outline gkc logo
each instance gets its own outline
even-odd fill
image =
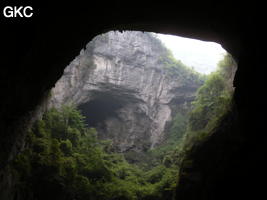
[[[7,18],[25,17],[28,18],[32,17],[33,13],[33,8],[30,6],[18,6],[20,7],[14,6],[8,6],[4,7],[3,11],[3,15]]]

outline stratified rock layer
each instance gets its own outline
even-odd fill
[[[163,141],[165,135],[166,123],[171,120],[174,113],[188,110],[190,102],[194,99],[195,93],[202,83],[195,75],[181,67],[176,69],[169,69],[165,62],[168,58],[169,52],[153,34],[133,31],[127,31],[125,32],[111,32],[95,37],[92,41],[87,44],[86,49],[81,51],[79,56],[76,57],[65,70],[63,75],[52,91],[51,106],[59,107],[63,104],[74,103],[84,110],[93,118],[100,113],[105,116],[99,121],[88,125],[97,127],[100,138],[112,140],[114,145],[120,153],[130,150],[141,151],[151,148]],[[98,102],[96,109],[90,113],[89,105],[94,106],[91,102]]]

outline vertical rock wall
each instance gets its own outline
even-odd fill
[[[121,105],[113,109],[111,114],[103,121],[99,121],[96,127],[101,138],[112,140],[118,151],[123,152],[130,150],[141,151],[145,149],[152,148],[164,139],[166,123],[172,119],[173,112],[179,110],[179,106],[189,103],[194,99],[195,93],[202,83],[197,77],[183,69],[172,69],[177,71],[175,76],[162,60],[168,58],[168,51],[159,40],[154,37],[152,33],[146,33],[134,31],[128,31],[124,32],[111,32],[95,37],[92,41],[87,44],[86,49],[81,51],[79,56],[76,57],[65,70],[63,75],[52,91],[52,95],[51,106],[60,107],[61,104],[73,103],[86,109],[86,104],[96,100],[103,103],[99,105],[98,111],[104,113],[108,103],[112,108],[112,102]],[[91,113],[91,118],[98,113]]]

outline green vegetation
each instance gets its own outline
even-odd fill
[[[17,158],[13,163],[13,167],[20,181],[17,187],[19,193],[24,195],[28,199],[87,199],[105,200],[120,199],[130,200],[141,199],[171,199],[177,180],[177,169],[166,159],[150,170],[145,170],[127,162],[122,154],[110,153],[111,145],[110,141],[102,141],[97,139],[97,133],[95,129],[86,127],[84,123],[84,118],[76,108],[72,106],[62,106],[61,109],[52,109],[45,113],[42,120],[37,121],[29,132],[27,139],[27,148]]]
[[[195,100],[192,104],[192,111],[185,115],[178,112],[172,121],[166,141],[161,146],[137,156],[136,152],[129,152],[124,154],[114,153],[111,141],[105,141],[97,139],[97,131],[93,128],[88,128],[84,122],[84,118],[74,106],[63,106],[59,109],[53,108],[46,112],[41,120],[37,121],[28,133],[25,149],[12,163],[13,172],[19,180],[16,187],[21,199],[34,200],[60,199],[65,200],[83,200],[87,199],[94,200],[169,200],[173,199],[179,175],[178,173],[181,161],[193,145],[205,139],[211,134],[230,107],[233,90],[229,82],[234,64],[232,58],[228,55],[220,63],[217,71],[206,77],[194,72],[175,59],[169,53],[169,58],[162,60],[166,65],[167,72],[175,76],[190,77],[196,81],[206,81],[199,89]],[[131,165],[127,160],[132,160]]]
[[[190,81],[202,83],[206,79],[206,75],[200,73],[191,68],[180,61],[175,59],[171,51],[169,50],[167,50],[167,54],[164,56],[160,58],[160,62],[164,64],[165,68],[165,69],[169,75],[176,77],[180,79],[184,79],[184,82],[190,82]]]
[[[233,92],[231,77],[236,65],[233,60],[231,56],[227,54],[222,61],[219,62],[217,71],[210,74],[205,82],[203,86],[198,89],[195,101],[193,103],[192,101],[193,109],[189,114],[189,118],[186,132],[180,143],[184,144],[180,146],[183,150],[180,149],[180,153],[184,151],[190,151],[190,148],[195,144],[202,141],[214,132],[227,112],[231,109]]]
[[[177,145],[179,145],[179,143],[184,135],[186,131],[188,119],[188,115],[182,115],[182,114],[178,112],[172,121],[172,124],[168,133],[168,135],[165,141],[160,145],[154,149],[150,150],[146,153],[146,155],[149,159],[146,160],[146,164],[149,166],[153,166],[154,167],[160,164],[160,162],[163,162],[166,166],[171,165],[178,171],[178,163],[176,159],[175,158],[175,150],[177,149]]]
[[[227,112],[231,110],[233,90],[231,78],[236,66],[231,56],[227,54],[222,61],[219,62],[217,71],[212,73],[205,78],[206,80],[204,84],[198,89],[195,100],[192,103],[192,110],[187,115],[183,115],[178,112],[172,121],[172,123],[167,141],[162,145],[150,152],[151,158],[153,158],[155,164],[157,160],[162,159],[164,163],[168,162],[177,167],[177,172],[183,160],[183,166],[190,165],[191,161],[187,159],[187,156],[190,152],[193,146],[208,138],[216,129]]]

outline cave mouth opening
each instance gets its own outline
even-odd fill
[[[41,186],[48,186],[61,188],[50,194],[58,193],[58,197],[69,195],[71,199],[173,199],[176,190],[179,171],[189,147],[200,142],[209,136],[210,130],[214,128],[219,118],[229,111],[233,90],[232,83],[236,65],[230,55],[226,55],[220,63],[217,71],[204,75],[197,72],[195,67],[185,65],[182,58],[179,62],[154,34],[129,31],[125,32],[111,32],[100,35],[88,43],[86,47],[65,70],[64,74],[58,82],[52,92],[52,103],[59,107],[64,104],[74,103],[85,117],[86,129],[81,124],[81,118],[77,112],[67,109],[61,113],[60,109],[51,111],[43,121],[35,126],[36,135],[32,142],[32,150],[26,152],[19,161],[24,162],[34,160],[33,174],[37,174],[34,179],[26,179],[38,196],[45,196]],[[96,137],[100,131],[109,134],[113,137],[103,139]],[[184,57],[192,54],[187,52]],[[124,39],[121,45],[119,39]],[[205,64],[205,58],[200,62]],[[126,33],[133,36],[125,36]],[[119,37],[114,39],[109,37]]]
[[[139,34],[149,34],[152,38],[149,42],[156,44],[148,50],[153,52],[163,47],[167,49],[168,53],[163,56],[169,57],[167,61],[161,58],[153,64],[167,64],[163,68],[168,69],[165,71],[155,67],[155,71],[151,70],[149,74],[159,71],[163,73],[171,73],[171,76],[179,76],[186,79],[185,85],[197,78],[201,82],[197,89],[193,87],[183,87],[171,89],[186,96],[193,91],[196,93],[199,88],[211,77],[213,84],[217,84],[217,88],[213,88],[208,91],[204,89],[200,93],[209,92],[209,96],[201,97],[203,105],[195,109],[195,115],[190,117],[182,117],[181,121],[186,121],[191,120],[191,124],[183,125],[182,131],[174,137],[181,139],[185,131],[184,127],[190,125],[193,131],[196,131],[207,126],[210,118],[207,113],[214,108],[214,96],[221,96],[220,92],[226,88],[232,90],[232,84],[236,68],[236,64],[232,57],[222,48],[220,44],[175,36],[148,32],[143,33],[136,31],[111,31],[100,35],[96,36],[86,47],[75,60],[79,62],[78,66],[83,66],[96,69],[95,71],[101,71],[100,75],[96,73],[96,76],[101,76],[100,87],[96,89],[85,91],[96,94],[88,101],[77,104],[79,109],[85,117],[85,120],[88,127],[93,127],[99,130],[108,132],[107,126],[104,122],[111,118],[123,121],[118,111],[126,105],[129,98],[124,98],[120,90],[125,86],[120,87],[124,84],[122,79],[125,72],[119,69],[122,65],[126,65],[130,68],[138,68],[137,72],[134,72],[134,77],[128,77],[127,87],[135,82],[139,82],[141,77],[145,70],[140,70],[152,56],[150,51],[148,55],[144,55],[147,45],[146,43],[142,45],[138,44],[138,40],[131,38],[126,42],[127,34],[132,33],[136,36]],[[194,101],[195,97],[191,95],[188,100],[179,93],[178,98],[173,98],[169,104],[172,110],[170,119],[165,121],[166,124],[165,131],[173,132],[173,121],[177,116],[177,112],[181,112],[184,115],[189,114],[185,109],[193,109],[194,106],[189,104]],[[134,59],[142,61],[135,62],[136,66],[129,66],[129,62]],[[147,73],[141,81],[152,79]],[[193,118],[198,118],[201,111],[203,119],[198,121]],[[164,146],[168,138],[161,138],[161,142]],[[230,98],[231,94],[221,97],[221,99]],[[209,99],[207,104],[204,105],[203,98]],[[131,48],[127,50],[127,42],[131,44]],[[94,76],[94,70],[86,71]],[[178,108],[172,104],[185,105]],[[91,60],[86,58],[86,53],[91,56]],[[132,119],[128,119],[123,122],[130,123]],[[228,83],[224,86],[221,79]],[[120,39],[126,44],[120,45]],[[140,108],[136,108],[135,113],[141,110]],[[109,39],[109,37],[119,37],[114,39]],[[155,146],[150,144],[145,144],[145,146]],[[171,134],[166,134],[167,137],[171,137]],[[221,73],[221,77],[218,77],[218,73]],[[162,121],[157,119],[159,124]],[[103,91],[98,91],[101,87]],[[113,44],[116,48],[112,49]],[[183,53],[181,49],[185,49]],[[125,57],[121,57],[125,53]],[[112,126],[111,129],[116,129]],[[127,131],[124,126],[124,131]],[[112,74],[110,77],[108,73]],[[102,88],[107,87],[107,89]],[[150,94],[145,95],[150,96]]]
[[[88,101],[83,101],[75,100],[78,108],[85,117],[85,121],[88,127],[93,127],[102,134],[109,135],[109,131],[113,131],[109,139],[116,140],[116,145],[120,146],[120,143],[131,143],[132,147],[123,148],[117,152],[124,152],[128,160],[137,160],[136,157],[141,156],[140,149],[153,150],[155,145],[163,149],[165,145],[179,143],[178,140],[182,140],[188,128],[193,132],[197,132],[206,127],[211,120],[211,116],[218,117],[213,114],[226,108],[215,108],[214,104],[218,104],[218,97],[220,97],[221,104],[227,104],[232,94],[222,94],[221,91],[233,90],[232,84],[236,68],[236,64],[232,57],[222,48],[220,44],[176,36],[149,32],[127,31],[112,31],[96,36],[81,52],[79,56],[68,67],[77,70],[83,67],[89,69],[83,72],[82,78],[86,77],[85,73],[91,73],[89,80],[93,82],[93,89],[84,92],[93,94]],[[184,87],[175,87],[168,92],[180,93],[168,103],[164,103],[172,109],[169,119],[155,119],[145,120],[140,116],[149,114],[151,105],[134,106],[130,112],[123,116],[121,111],[133,97],[139,101],[146,101],[147,104],[153,102],[152,95],[148,93],[144,95],[151,97],[144,99],[134,96],[124,98],[125,87],[135,86],[131,88],[131,95],[134,90],[140,90],[140,88],[135,88],[136,83],[145,82],[141,85],[144,89],[154,77],[150,75],[158,72],[167,74],[171,77],[177,76],[179,80],[184,79]],[[160,131],[167,132],[164,137],[154,136],[149,136],[149,130],[142,131],[138,130],[131,130],[129,135],[125,138],[115,131],[127,133],[133,127],[138,127],[138,129],[145,129],[145,123],[150,123],[154,120],[156,120],[159,125],[163,120],[166,126]],[[143,68],[153,57],[153,52],[159,53],[155,56],[161,57],[153,63],[154,67],[152,70]],[[73,88],[70,94],[75,94],[75,90],[79,90],[80,84],[75,88],[75,82],[70,85]],[[142,118],[138,123],[134,116],[130,119],[127,114],[135,115]],[[134,138],[139,134],[144,134],[146,137],[141,137],[133,142],[130,138]],[[156,87],[152,87],[143,93],[159,89]],[[200,85],[187,87],[190,82]],[[139,148],[137,143],[144,143],[143,148]],[[128,72],[122,70],[124,65],[128,67]],[[118,121],[127,125],[123,127],[118,125]],[[162,113],[167,112],[165,108],[160,108]],[[131,69],[134,76],[127,74]],[[140,37],[147,37],[144,43]],[[148,128],[156,130],[155,125]],[[67,74],[71,74],[72,69],[69,69]],[[132,67],[130,63],[137,60]],[[127,150],[137,148],[129,153]],[[202,96],[195,100],[196,95]],[[160,85],[159,78],[156,83]],[[147,69],[150,73],[144,73]],[[207,82],[206,86],[200,89]],[[129,79],[124,82],[124,78]],[[195,82],[197,78],[199,83]],[[97,76],[94,80],[93,76]],[[128,126],[130,123],[132,127]],[[129,37],[130,34],[134,35]],[[112,126],[113,123],[117,124]]]
[[[101,85],[105,82],[108,92],[100,92],[88,101],[79,104],[78,108],[86,118],[84,119],[89,127],[93,127],[103,135],[103,131],[108,135],[109,131],[113,131],[111,135],[112,144],[118,147],[115,152],[123,152],[124,156],[129,163],[146,165],[157,166],[160,162],[170,166],[173,161],[168,155],[172,150],[181,151],[186,145],[191,146],[208,136],[215,124],[216,119],[220,118],[229,111],[230,104],[234,89],[232,85],[237,65],[233,58],[222,48],[220,44],[175,36],[144,32],[155,38],[150,41],[157,44],[149,50],[153,52],[161,46],[168,49],[171,53],[166,56],[172,60],[157,61],[156,63],[166,63],[167,73],[171,73],[170,77],[177,76],[181,78],[180,72],[185,80],[185,85],[195,81],[194,79],[199,79],[200,83],[197,88],[187,86],[171,89],[179,93],[178,97],[174,98],[167,104],[172,110],[171,114],[169,119],[157,119],[157,124],[164,120],[165,126],[162,131],[167,132],[163,138],[153,136],[151,140],[147,140],[149,130],[143,131],[146,136],[138,139],[133,142],[131,139],[125,139],[119,132],[124,133],[130,130],[128,124],[134,124],[134,127],[145,129],[145,123],[151,123],[151,121],[142,119],[144,123],[133,121],[134,117],[130,119],[126,116],[122,116],[120,112],[128,103],[129,98],[124,99],[124,95],[118,94],[114,95],[117,89],[123,85],[123,72],[119,68],[123,65],[127,65],[131,68],[142,68],[152,55],[143,55],[147,44],[138,45],[138,41],[131,38],[125,42],[126,33],[142,33],[137,31],[128,31],[122,32],[113,31],[97,36],[98,40],[92,45],[96,50],[96,61],[93,65],[97,70],[101,71],[103,77]],[[134,72],[135,76],[129,78],[128,86],[140,81],[137,77],[141,77],[145,70],[139,70],[138,73]],[[147,114],[148,110],[146,106],[142,105],[142,110],[139,106],[135,107],[131,114],[141,113],[138,117]],[[124,44],[120,46],[118,38],[109,41],[109,37],[113,36],[124,37]],[[140,130],[131,130],[131,134],[126,137],[131,138],[135,138],[135,134],[140,134]],[[134,59],[141,60],[134,66],[129,66],[129,62]],[[149,74],[159,71],[165,73],[162,69],[157,68]],[[129,40],[131,44],[131,49],[126,49]],[[118,121],[127,125],[123,127],[118,125]],[[148,76],[142,79],[142,81],[152,79]],[[119,57],[126,52],[127,57],[123,58]],[[120,147],[122,146],[128,146],[124,144],[129,142],[131,147]],[[143,143],[143,147],[139,148],[137,143]],[[167,112],[165,108],[161,108],[162,113]],[[117,127],[109,125],[113,123],[117,123]],[[158,140],[154,148],[153,140]],[[116,52],[112,47],[115,43]],[[108,43],[108,45],[103,47],[103,43]],[[189,95],[193,90],[195,95]],[[91,61],[84,65],[92,64]],[[111,89],[115,85],[116,90]],[[90,47],[90,42],[86,48]],[[85,58],[81,55],[81,60]],[[107,73],[113,74],[111,77]],[[112,71],[113,66],[116,70]],[[102,59],[106,56],[106,60]],[[111,86],[107,86],[110,82]],[[187,71],[185,74],[183,70]]]
[[[126,103],[124,99],[111,95],[113,94],[105,93],[98,93],[93,99],[87,102],[83,103],[78,106],[78,108],[81,112],[82,115],[85,116],[85,122],[88,127],[99,127],[104,128],[103,126],[103,122],[109,118],[118,118],[118,116],[116,112],[117,111],[125,105]]]

